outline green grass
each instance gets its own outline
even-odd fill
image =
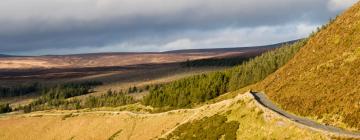
[[[190,123],[187,123],[182,125],[176,130],[173,133],[169,135],[167,139],[191,140],[205,139],[208,140],[217,140],[221,138],[223,138],[226,140],[231,140],[236,139],[236,132],[239,127],[239,123],[235,121],[233,121],[227,122],[227,120],[226,116],[218,115],[213,115],[215,116],[208,117],[202,118],[204,119],[194,121]]]

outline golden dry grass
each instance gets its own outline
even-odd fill
[[[360,130],[360,80],[360,72],[359,68],[360,64],[360,35],[360,3],[358,3],[341,15],[333,22],[329,26],[322,30],[314,36],[310,38],[308,42],[290,62],[282,68],[258,84],[256,89],[263,90],[284,109],[302,116],[306,116],[317,119],[323,123],[356,130]]]
[[[66,111],[52,111],[34,112],[29,114],[19,115],[12,115],[0,117],[0,137],[7,140],[29,139],[29,140],[54,139],[107,139],[113,136],[116,139],[125,139],[144,140],[163,137],[175,130],[179,125],[196,120],[202,119],[206,116],[212,116],[216,114],[227,114],[229,119],[240,122],[240,127],[237,133],[237,139],[266,139],[270,138],[279,139],[323,139],[327,137],[321,134],[297,127],[291,123],[275,116],[268,117],[272,115],[262,113],[261,109],[254,104],[252,99],[247,96],[240,96],[235,98],[222,101],[214,104],[206,105],[193,109],[184,109],[155,114],[141,113],[133,113],[126,111],[119,112],[117,111],[96,111],[92,110]],[[231,113],[225,113],[230,111],[231,109]]]
[[[150,139],[162,134],[164,132],[173,127],[182,120],[191,113],[183,112],[184,113],[179,113],[159,115],[150,115],[146,116],[140,115],[136,115],[125,113],[92,113],[86,114],[84,113],[78,116],[68,117],[63,119],[66,114],[60,115],[49,113],[38,113],[37,115],[29,116],[23,116],[7,118],[3,118],[0,120],[2,125],[0,127],[1,130],[0,135],[1,138],[9,140],[18,140],[23,139],[34,140],[45,139],[43,140],[54,139],[81,139],[85,140],[92,139],[106,139],[110,137],[119,130],[123,130],[117,137],[121,139]]]

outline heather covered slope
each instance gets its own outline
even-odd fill
[[[356,3],[353,7],[346,11],[312,37],[310,37],[308,42],[290,62],[276,72],[257,85],[257,90],[263,90],[276,102],[283,108],[294,113],[301,115],[315,118],[325,123],[360,130],[360,63],[360,3]]]

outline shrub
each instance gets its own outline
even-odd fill
[[[203,119],[184,124],[178,127],[173,133],[169,134],[169,136],[165,139],[169,139],[190,140],[217,140],[224,136],[224,140],[232,140],[236,139],[236,133],[238,129],[240,124],[236,121],[232,121],[228,122],[226,117],[221,115],[213,115],[215,116],[207,117],[203,118]]]
[[[0,104],[0,113],[7,113],[12,111],[12,109],[9,104]]]

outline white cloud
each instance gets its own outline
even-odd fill
[[[306,36],[310,34],[311,32],[316,31],[316,28],[321,26],[319,25],[311,25],[302,23],[302,24],[297,25],[296,34],[299,36]]]
[[[179,39],[172,42],[170,42],[162,46],[160,46],[161,50],[169,50],[184,49],[190,49],[195,47],[193,41],[190,40],[190,39],[184,38],[186,39]]]

